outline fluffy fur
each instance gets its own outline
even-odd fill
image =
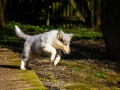
[[[71,37],[72,39],[73,34],[69,34],[62,32],[64,31],[58,30],[52,30],[48,32],[45,32],[45,33],[32,36],[26,34],[22,32],[18,26],[16,25],[15,24],[15,29],[17,36],[26,40],[24,44],[23,53],[22,51],[21,58],[21,64],[20,68],[23,70],[26,70],[24,69],[29,68],[29,64],[30,60],[36,58],[37,56],[45,54],[50,55],[51,62],[52,61],[54,61],[54,65],[57,65],[59,61],[61,58],[61,49],[64,53],[69,54],[70,52],[70,48],[69,48]]]

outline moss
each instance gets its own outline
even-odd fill
[[[22,73],[20,75],[23,81],[30,84],[32,86],[30,87],[35,87],[31,89],[31,88],[29,89],[30,88],[24,90],[45,90],[45,88],[39,80],[39,79],[36,74],[35,74],[33,70],[21,70],[18,72]]]
[[[84,64],[83,66],[82,64],[77,62],[69,61],[69,63],[66,61],[62,61],[58,63],[63,66],[67,66],[73,68],[75,67],[84,68]]]
[[[24,89],[25,90],[47,90],[45,88],[39,80],[39,79],[33,70],[21,70],[17,68],[20,66],[20,59],[12,52],[8,50],[7,53],[8,57],[7,55],[8,59],[7,57],[4,61],[5,62],[9,65],[6,65],[11,68],[14,68],[10,70],[18,77],[14,77],[20,80],[19,81],[21,82],[21,84],[25,84],[30,86],[26,88],[25,86]]]
[[[16,59],[12,59],[10,60],[9,61],[9,62],[15,65],[20,66],[20,60]]]
[[[44,86],[40,86],[33,88],[28,88],[23,90],[46,90]]]
[[[72,85],[68,85],[64,87],[65,89],[70,90],[94,90],[92,89],[91,89],[86,85],[74,84]]]
[[[39,79],[34,72],[35,71],[29,70],[23,70],[19,71],[21,72],[21,77],[23,78],[23,82],[24,80],[27,84],[28,82],[32,87],[36,87],[33,89],[29,89],[29,88],[26,90],[45,90],[45,88],[41,83],[39,80]]]

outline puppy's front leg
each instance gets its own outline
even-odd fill
[[[45,52],[51,53],[51,57],[50,58],[52,62],[55,58],[56,54],[56,49],[55,48],[48,44],[46,44],[43,49]]]
[[[57,65],[61,58],[61,50],[57,50],[57,54],[54,62],[54,65]]]

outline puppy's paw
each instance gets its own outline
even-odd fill
[[[51,55],[50,60],[53,61],[55,57],[53,55],[52,57]]]
[[[21,70],[28,70],[25,68],[21,68]]]
[[[55,59],[54,63],[55,67],[57,65],[59,61],[56,61]]]

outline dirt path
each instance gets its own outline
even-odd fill
[[[16,55],[8,49],[6,48],[0,48],[0,90],[22,90],[27,89],[31,90],[29,89],[45,90],[44,86],[42,86],[42,85],[38,78],[34,72],[35,71],[29,70],[27,70],[23,71],[19,69],[19,58],[16,56],[18,55]]]

